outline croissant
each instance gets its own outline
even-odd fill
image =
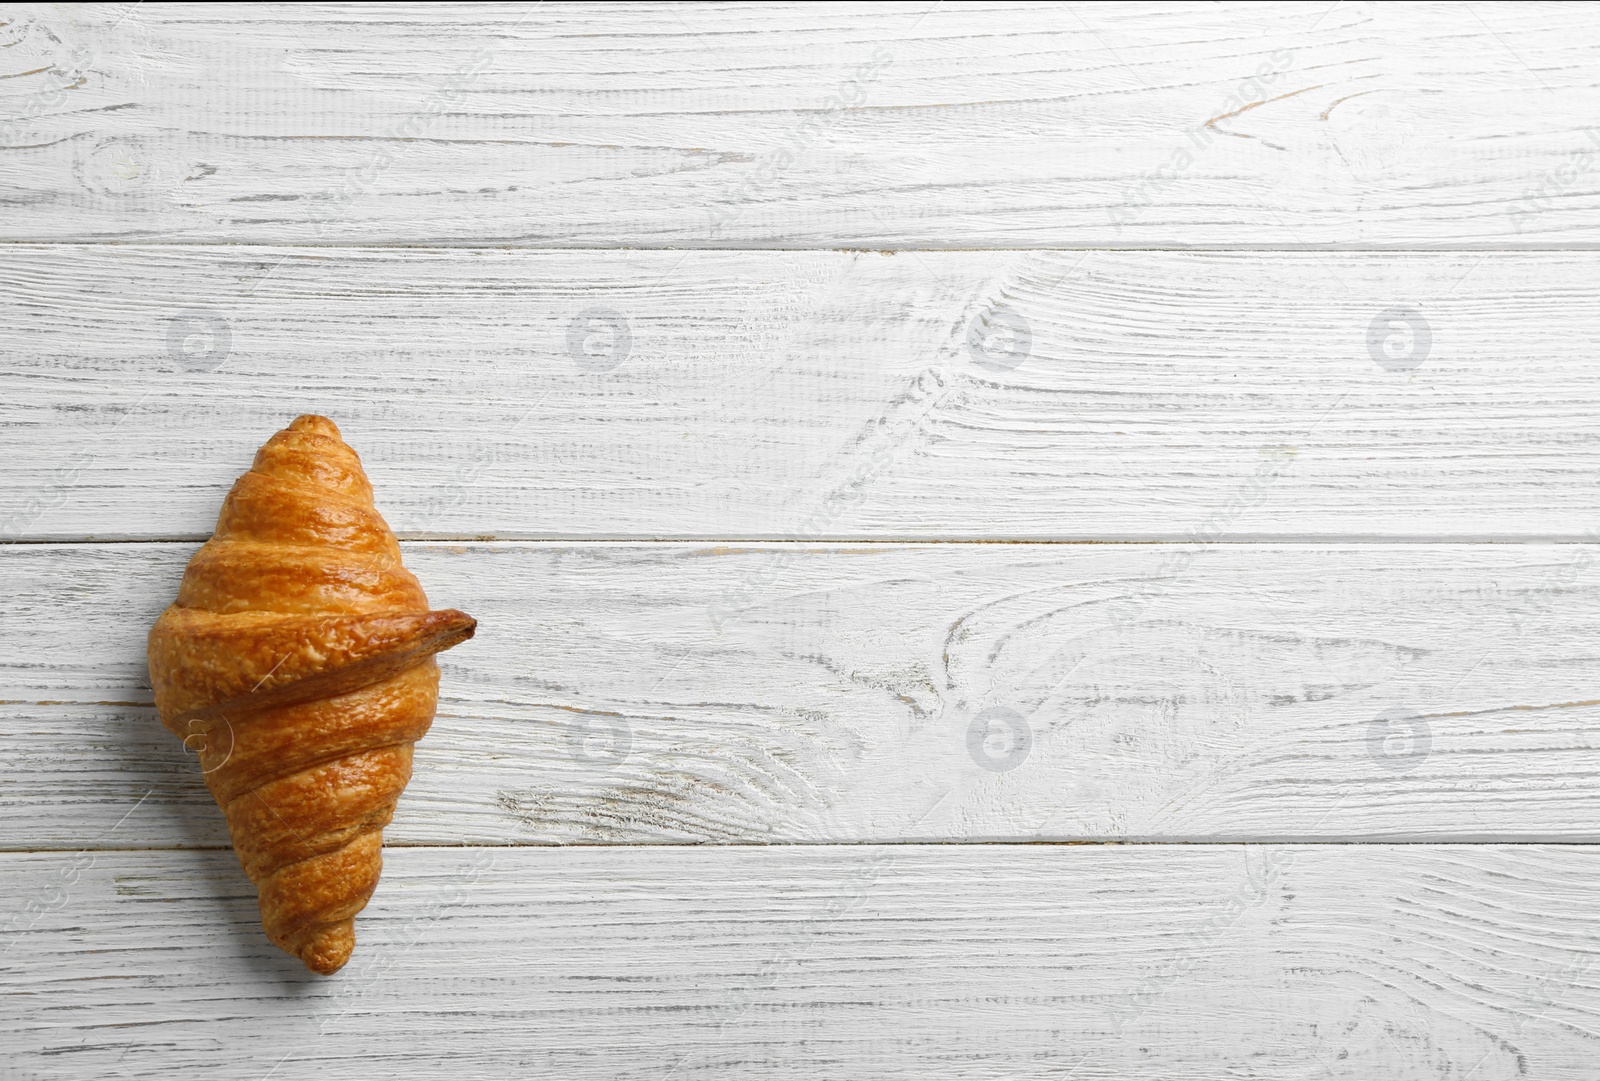
[[[402,566],[398,541],[376,509],[360,460],[331,420],[307,414],[267,441],[224,500],[213,538],[188,562],[176,601],[162,613],[149,635],[149,668],[156,705],[164,726],[197,752],[207,785],[226,818],[235,852],[258,891],[263,926],[271,942],[325,976],[344,966],[355,946],[354,917],[367,904],[380,875],[382,833],[410,776],[414,742],[426,733],[436,711],[439,671],[433,655],[473,636],[476,620],[457,610],[432,611],[417,579]]]

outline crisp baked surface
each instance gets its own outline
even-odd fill
[[[198,753],[209,789],[226,815],[234,848],[258,891],[264,929],[273,942],[321,974],[342,968],[355,946],[354,919],[375,889],[381,869],[381,835],[410,776],[413,745],[428,730],[436,710],[439,672],[432,655],[472,636],[476,621],[457,610],[431,611],[420,583],[402,564],[398,541],[377,510],[358,456],[328,418],[306,415],[271,437],[225,499],[213,538],[189,562],[176,601],[164,611],[148,637],[151,682],[163,724]]]

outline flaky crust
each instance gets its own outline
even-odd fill
[[[433,655],[473,636],[475,620],[456,610],[431,611],[419,582],[401,563],[398,541],[373,506],[372,491],[358,458],[328,418],[302,415],[268,441],[224,501],[214,536],[189,562],[175,603],[165,610],[148,636],[151,682],[162,723],[198,754],[209,789],[226,816],[235,850],[258,891],[264,929],[273,942],[317,972],[330,975],[346,963],[354,946],[354,919],[379,881],[382,833],[410,776],[413,745],[429,728],[436,708],[439,674]]]

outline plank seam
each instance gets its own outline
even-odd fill
[[[745,536],[517,536],[429,534],[400,536],[403,545],[456,544],[487,544],[525,546],[613,545],[620,546],[682,545],[757,545],[771,547],[825,547],[835,545],[896,547],[1017,545],[1022,546],[1264,546],[1501,545],[1505,546],[1590,545],[1600,543],[1594,535],[1576,534],[1518,535],[1491,534],[1477,535],[1444,534],[1382,535],[1322,534],[1293,535],[1243,534],[1198,540],[1186,535],[1057,538],[1001,537],[862,537],[842,536],[809,538]],[[177,544],[201,544],[211,539],[210,533],[161,537],[116,537],[18,538],[0,541],[0,551],[9,546],[45,547]]]
[[[806,849],[892,847],[987,848],[1052,847],[1236,848],[1269,846],[1319,848],[1358,847],[1600,847],[1600,835],[1588,840],[1511,838],[1503,839],[1462,839],[1444,838],[1412,839],[1384,837],[1362,840],[1294,839],[1244,839],[1018,840],[1014,841],[934,840],[844,840],[765,842],[643,842],[608,843],[579,841],[558,843],[456,844],[384,843],[384,850],[487,851],[585,849],[630,850],[685,849]],[[0,848],[0,856],[89,852],[108,853],[157,852],[233,852],[228,844],[192,844],[188,845],[105,847],[93,846]]]
[[[374,241],[364,242],[245,241],[50,240],[0,239],[0,247],[165,249],[288,248],[314,250],[505,251],[523,254],[624,252],[766,254],[840,253],[845,254],[1061,253],[1264,254],[1507,254],[1600,253],[1600,241],[1562,244],[1499,246],[1495,245],[1419,247],[1415,246],[1277,245],[1080,246],[1067,245],[908,247],[861,245],[811,245],[799,247],[704,245],[553,245],[523,246],[505,242],[412,244]]]

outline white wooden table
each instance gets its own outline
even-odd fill
[[[916,3],[840,5],[5,5],[0,19],[0,532],[0,1066],[0,1077],[557,1078],[1591,1079],[1600,1074],[1600,483],[1600,8],[1590,5]],[[358,450],[431,598],[479,617],[478,638],[444,657],[444,700],[387,840],[386,869],[349,968],[324,980],[273,948],[194,762],[154,717],[143,637],[256,446],[300,411],[331,415]]]

